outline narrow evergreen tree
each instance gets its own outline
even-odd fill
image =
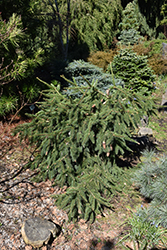
[[[137,20],[139,29],[137,30],[139,31],[141,36],[147,38],[147,40],[155,39],[156,37],[156,27],[151,27],[148,25],[146,17],[141,13],[139,5],[139,0],[135,0],[134,2],[135,4],[135,13]]]
[[[135,1],[128,3],[124,11],[123,12],[123,17],[122,21],[119,25],[120,30],[121,28],[120,36],[118,37],[121,44],[128,45],[133,45],[138,43],[142,38],[140,35],[138,22],[136,14],[136,8],[137,4],[136,1]]]

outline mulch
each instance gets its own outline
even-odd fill
[[[11,134],[11,130],[16,126],[24,122],[18,118],[10,126],[8,122],[0,122],[0,184],[0,250],[13,250],[24,249],[29,250],[34,249],[30,246],[25,244],[20,231],[23,221],[28,218],[34,216],[38,216],[52,221],[61,226],[61,232],[59,236],[51,242],[50,246],[42,246],[42,250],[50,249],[69,250],[85,249],[102,250],[116,249],[115,244],[122,229],[112,226],[107,219],[102,225],[98,220],[93,224],[86,223],[83,219],[76,223],[68,223],[68,217],[65,211],[61,210],[55,206],[55,200],[50,196],[64,191],[58,187],[53,185],[53,182],[49,180],[38,183],[33,181],[32,178],[37,174],[37,170],[33,171],[24,167],[30,156],[30,150],[24,141],[21,145],[17,136],[13,137]]]

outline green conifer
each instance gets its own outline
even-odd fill
[[[120,21],[122,9],[121,2],[120,0],[105,0],[101,1],[97,0],[96,1],[92,0],[77,0],[75,1],[71,1],[70,9],[70,21],[71,19],[70,25],[71,39],[75,45],[84,45],[88,46],[89,51],[102,50],[110,47],[113,39],[116,34],[116,30]],[[60,8],[61,15],[64,16],[65,9],[65,0],[64,1]]]
[[[114,73],[115,76],[118,80],[119,78],[123,80],[125,84],[125,86],[135,91],[140,91],[141,89],[145,90],[145,95],[146,95],[153,91],[154,88],[153,83],[154,79],[155,81],[155,76],[153,71],[147,64],[147,57],[138,55],[131,49],[127,48],[123,49],[121,49],[118,54],[114,58],[112,62],[112,68],[109,64],[108,69],[109,73]]]
[[[119,25],[119,27],[121,30],[119,38],[119,41],[122,43],[120,44],[129,45],[133,45],[138,43],[142,38],[140,35],[138,22],[136,12],[136,5],[137,5],[136,1],[135,1],[128,3],[123,12],[123,17],[122,21]]]
[[[38,95],[39,86],[38,88],[31,78],[31,82],[23,82],[22,84],[18,84],[20,80],[29,76],[33,73],[34,69],[37,65],[42,64],[42,60],[41,56],[42,52],[42,49],[38,49],[33,51],[32,55],[29,58],[24,51],[22,46],[26,38],[26,34],[24,33],[21,18],[21,16],[16,16],[18,15],[14,14],[9,18],[8,22],[2,19],[0,14],[0,54],[3,56],[1,57],[0,72],[0,116],[4,115],[9,112],[16,109],[20,104],[21,106],[25,97],[25,103],[31,100]]]
[[[59,86],[48,85],[49,89],[44,92],[44,99],[39,105],[40,111],[33,116],[32,122],[16,127],[15,134],[19,132],[21,140],[27,138],[30,144],[35,146],[34,159],[27,164],[33,169],[40,168],[38,179],[54,179],[56,185],[63,186],[67,186],[66,193],[56,196],[57,204],[66,209],[69,215],[69,220],[74,219],[81,218],[94,220],[97,214],[102,212],[104,206],[112,207],[108,200],[119,188],[119,179],[122,171],[114,165],[116,158],[123,154],[125,150],[130,150],[127,146],[127,141],[132,140],[131,136],[137,127],[139,123],[144,111],[148,113],[153,112],[153,102],[151,97],[144,98],[143,93],[135,93],[120,86],[111,86],[105,94],[97,88],[97,82],[87,82],[87,86],[78,86],[78,84],[70,81],[73,91],[81,92],[78,98],[73,98],[69,95],[61,94]]]

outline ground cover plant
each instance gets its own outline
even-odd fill
[[[117,183],[120,176],[121,169],[114,165],[116,158],[124,154],[125,150],[130,150],[127,146],[126,142],[132,140],[131,135],[137,128],[144,111],[149,115],[154,112],[154,103],[151,96],[145,98],[142,92],[136,93],[120,86],[112,85],[105,94],[97,88],[97,82],[91,82],[86,81],[88,85],[79,87],[77,83],[71,82],[73,91],[81,91],[81,97],[77,98],[60,93],[60,86],[51,85],[49,90],[44,91],[44,101],[39,104],[40,111],[34,116],[32,122],[20,126],[15,130],[15,134],[18,133],[22,139],[28,138],[30,144],[35,145],[36,149],[34,156],[34,160],[28,164],[33,169],[40,168],[39,178],[44,180],[48,178],[54,179],[56,184],[63,188],[64,184],[68,187],[65,193],[56,197],[58,205],[67,210],[70,220],[82,217],[86,220],[94,220],[97,214],[103,211],[103,206],[112,207],[109,200],[117,189]]]
[[[151,201],[149,206],[148,209],[148,218],[151,218],[155,223],[160,224],[164,227],[167,228],[167,218],[166,220],[167,208],[166,204],[167,198],[167,194],[166,190],[167,190],[166,184],[167,168],[167,159],[165,155],[158,158],[156,158],[156,155],[152,152],[145,152],[144,158],[145,157],[146,157],[144,161],[142,163],[139,170],[137,170],[133,177],[133,180],[135,184],[139,189],[142,195]]]
[[[127,244],[128,240],[134,250],[154,249],[155,248],[161,244],[162,247],[165,247],[166,240],[165,238],[165,234],[167,230],[163,229],[160,225],[153,220],[149,219],[148,212],[142,205],[140,209],[136,209],[138,210],[136,212],[132,212],[131,217],[128,218],[127,222],[126,222],[128,227],[130,228],[128,233],[124,236],[121,239],[118,243],[118,245],[120,245],[125,249],[129,249],[128,242]]]

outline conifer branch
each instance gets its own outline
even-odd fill
[[[50,85],[44,81],[37,77],[35,78],[38,80],[49,87],[49,88],[53,87],[51,88],[55,88],[54,89],[58,94],[60,96],[64,99],[66,99],[65,96],[62,95],[53,84]]]

